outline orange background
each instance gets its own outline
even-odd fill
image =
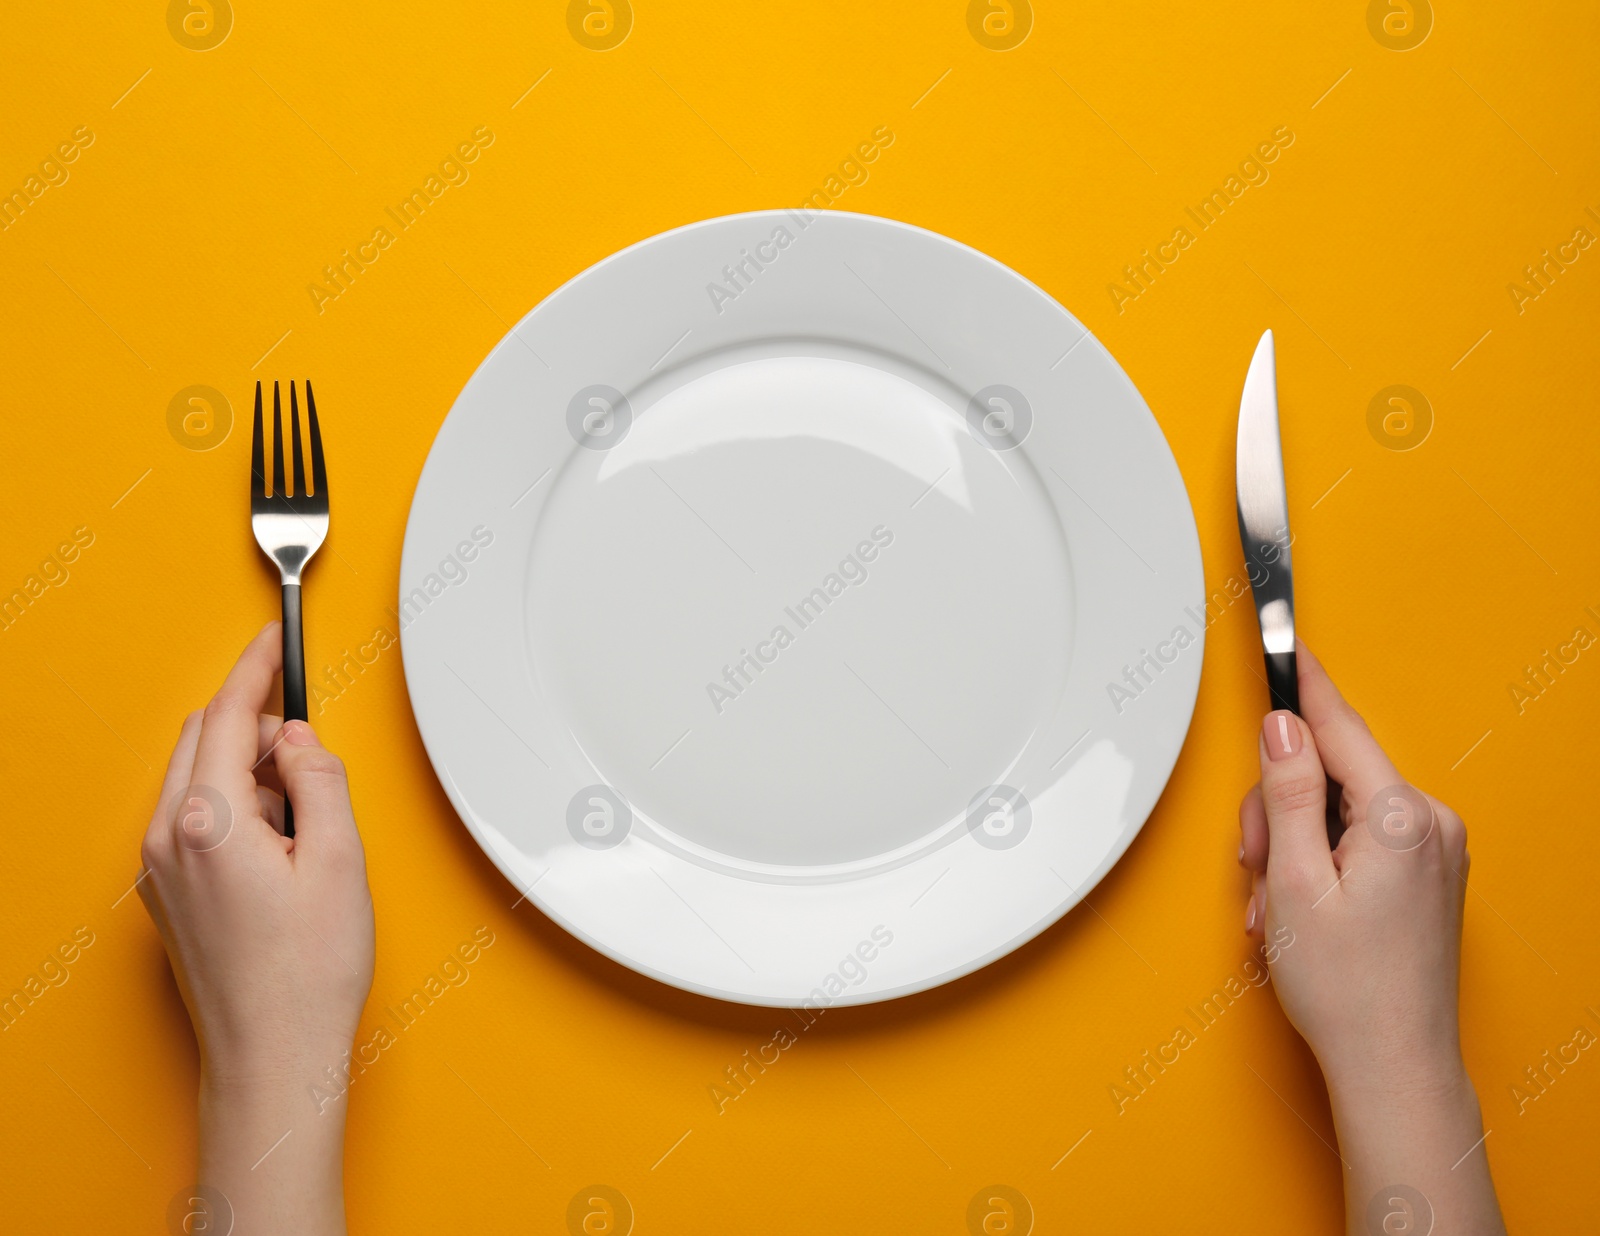
[[[1302,629],[1409,776],[1462,811],[1474,854],[1464,950],[1463,1041],[1491,1133],[1486,1144],[1512,1231],[1565,1230],[1593,1212],[1592,1161],[1600,1056],[1588,1052],[1520,1115],[1509,1087],[1600,1010],[1593,768],[1600,648],[1585,652],[1520,712],[1509,687],[1580,625],[1600,635],[1595,495],[1600,248],[1587,251],[1520,312],[1506,286],[1600,211],[1600,128],[1592,94],[1600,15],[1591,5],[1440,6],[1420,47],[1394,51],[1370,32],[1364,3],[1039,7],[1028,40],[1006,52],[979,44],[960,4],[640,5],[622,45],[596,52],[570,34],[563,6],[238,5],[223,43],[197,52],[173,36],[162,4],[14,6],[0,50],[0,192],[18,188],[81,125],[94,139],[0,236],[1,592],[20,586],[76,526],[95,534],[79,560],[0,637],[9,818],[0,924],[0,991],[19,986],[81,924],[96,942],[0,1040],[0,1177],[16,1230],[152,1232],[193,1171],[196,1050],[156,934],[129,885],[170,742],[277,604],[277,586],[246,525],[248,401],[255,378],[315,378],[335,499],[332,538],[308,577],[308,662],[316,668],[367,638],[393,601],[409,496],[435,431],[470,373],[514,321],[575,273],[630,242],[706,215],[800,203],[880,124],[897,140],[836,205],[922,224],[991,253],[1049,290],[1103,340],[1149,400],[1188,482],[1213,590],[1242,568],[1232,501],[1233,429],[1239,389],[1258,332],[1276,328]],[[516,897],[452,815],[416,736],[396,648],[313,720],[350,767],[378,913],[379,963],[363,1035],[481,924],[497,934],[470,977],[384,1053],[352,1090],[347,1172],[353,1232],[564,1231],[568,1199],[598,1181],[628,1196],[639,1233],[964,1232],[969,1199],[997,1182],[1030,1198],[1038,1230],[1336,1232],[1341,1178],[1319,1074],[1268,991],[1251,992],[1121,1116],[1107,1088],[1247,958],[1234,806],[1255,775],[1254,725],[1266,707],[1250,608],[1237,604],[1211,626],[1195,726],[1166,794],[1139,840],[1086,904],[1017,954],[947,988],[885,1005],[832,1012],[720,1116],[707,1088],[783,1023],[783,1014],[701,1000],[635,976],[571,940]],[[320,314],[306,289],[480,125],[496,138],[456,186]],[[1121,312],[1106,288],[1282,125],[1296,140],[1193,246]],[[1422,391],[1435,421],[1422,445],[1401,453],[1368,429],[1368,401],[1392,383]],[[211,451],[168,430],[168,402],[197,383],[223,391],[237,423]]]

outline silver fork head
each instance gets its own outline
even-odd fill
[[[329,503],[320,429],[311,386],[306,382],[308,429],[311,458],[311,487],[307,490],[296,385],[290,384],[290,401],[293,493],[287,491],[281,401],[278,382],[273,383],[273,453],[271,487],[267,484],[261,383],[256,385],[252,452],[251,513],[252,530],[260,547],[279,567],[283,584],[298,583],[305,565],[325,541],[329,526]]]

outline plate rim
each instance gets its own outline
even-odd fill
[[[1060,903],[1003,942],[947,968],[893,987],[850,989],[829,1001],[826,1007],[848,1007],[897,999],[955,982],[1024,947],[1047,931],[1085,900],[1127,852],[1159,806],[1186,747],[1198,704],[1208,623],[1201,623],[1194,637],[1192,688],[1173,708],[1173,715],[1182,714],[1181,735],[1161,775],[1145,774],[1151,802],[1135,824],[1118,834],[1092,869]],[[417,706],[420,669],[408,654],[404,627],[398,639],[412,717],[436,777],[465,829],[509,883],[561,929],[620,966],[676,989],[722,1001],[756,1007],[803,1008],[805,1000],[717,986],[662,969],[644,958],[621,954],[533,889],[523,890],[514,863],[504,858],[450,771],[443,752],[435,750]],[[1186,518],[1180,556],[1197,570],[1202,605],[1205,599],[1204,562],[1192,498],[1168,436],[1135,383],[1101,339],[1062,303],[1025,274],[966,242],[905,220],[861,211],[807,211],[807,226],[826,217],[904,232],[973,255],[993,271],[1021,286],[1083,331],[1078,341],[1096,344],[1115,377],[1136,400],[1155,430],[1155,439],[1166,454]],[[525,325],[568,289],[642,249],[677,236],[758,219],[796,220],[797,209],[766,208],[696,219],[634,241],[576,272],[538,301],[505,331],[468,377],[438,425],[412,494],[402,546],[398,590],[404,599],[406,570],[420,532],[415,520],[418,498],[437,459],[441,436],[465,394]]]

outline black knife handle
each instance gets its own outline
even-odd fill
[[[297,582],[282,585],[282,668],[284,720],[308,720],[301,603],[301,587]],[[284,835],[291,838],[295,835],[292,806],[286,793],[284,803]]]
[[[1272,710],[1286,710],[1294,713],[1298,716],[1300,712],[1296,653],[1292,650],[1285,653],[1265,653],[1265,660]]]
[[[1286,653],[1265,653],[1265,661],[1272,711],[1285,710],[1300,716],[1297,662],[1295,653],[1291,651]],[[1342,786],[1330,778],[1326,786],[1325,823],[1330,850],[1337,848],[1344,829],[1341,816]]]

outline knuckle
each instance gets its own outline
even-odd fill
[[[1321,779],[1307,775],[1293,775],[1263,785],[1263,800],[1270,817],[1281,815],[1293,815],[1312,810],[1320,810],[1324,801],[1325,785]]]
[[[1365,808],[1358,804],[1349,786],[1343,786],[1338,799],[1339,819],[1344,829],[1349,829],[1366,818]]]
[[[296,771],[301,775],[322,778],[333,778],[342,781],[347,780],[347,771],[341,758],[323,748],[306,748],[297,761]]]
[[[309,810],[313,804],[322,809],[336,809],[348,811],[350,789],[344,765],[338,758],[324,753],[285,770],[284,779],[290,791],[290,799],[296,803],[305,802]]]
[[[359,835],[353,827],[328,829],[323,848],[331,861],[343,870],[365,871],[365,854]]]
[[[1371,732],[1370,728],[1364,717],[1341,695],[1334,706],[1334,716],[1341,725],[1355,730],[1361,734],[1370,736]]]
[[[1455,854],[1464,853],[1467,845],[1467,830],[1463,821],[1452,811],[1445,809],[1436,812],[1438,830],[1446,849]]]
[[[1274,884],[1292,899],[1301,901],[1322,891],[1315,888],[1317,881],[1315,872],[1307,864],[1295,862],[1284,862],[1270,869]]]
[[[203,724],[226,719],[239,715],[243,710],[243,704],[237,697],[226,692],[221,692],[209,701],[202,712]]]
[[[168,839],[156,823],[152,823],[140,843],[140,860],[144,869],[153,870],[165,864],[168,851]]]

